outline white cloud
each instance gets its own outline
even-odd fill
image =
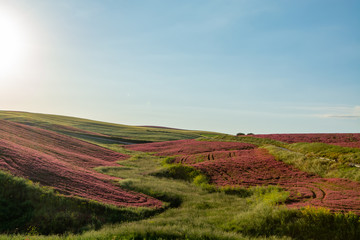
[[[352,108],[351,109],[351,110],[344,113],[345,112],[340,112],[328,114],[319,115],[322,117],[325,118],[333,118],[350,119],[360,119],[360,106],[356,106]]]

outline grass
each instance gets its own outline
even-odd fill
[[[270,145],[272,145],[282,147],[286,146],[287,144],[282,142],[270,139],[262,138],[258,138],[250,136],[246,136],[238,135],[240,136],[226,135],[217,135],[219,136],[211,137],[203,137],[198,140],[207,141],[220,141],[235,142],[239,142],[253,144],[257,146]]]
[[[98,168],[98,171],[127,179],[119,183],[128,188],[141,191],[156,197],[165,196],[178,206],[177,208],[171,208],[151,219],[140,221],[135,224],[130,223],[126,224],[105,226],[102,230],[94,232],[89,232],[82,235],[68,235],[67,237],[71,239],[100,239],[113,239],[114,236],[120,238],[130,239],[135,236],[140,237],[154,238],[162,237],[169,239],[177,238],[182,239],[187,237],[190,239],[205,238],[205,236],[220,239],[237,239],[241,238],[241,234],[228,233],[219,229],[215,229],[210,225],[218,218],[220,213],[224,214],[231,211],[231,207],[242,208],[247,206],[246,200],[238,201],[236,196],[228,196],[222,193],[209,193],[186,181],[166,178],[160,178],[143,173],[155,171],[154,170],[161,167],[161,161],[157,158],[144,154],[135,154],[132,159],[122,162],[125,168]],[[32,239],[43,238],[43,237],[32,236]],[[212,209],[217,211],[208,211]]]
[[[5,111],[0,111],[0,119],[9,120],[14,122],[26,124],[57,132],[71,136],[88,140],[100,141],[100,143],[117,143],[122,141],[137,142],[144,142],[165,141],[185,139],[192,139],[204,136],[210,136],[217,135],[218,133],[202,131],[183,130],[162,128],[142,127],[102,122],[79,118],[55,115],[44,114],[23,112]],[[82,131],[86,131],[106,135],[101,137],[84,132]],[[76,129],[62,128],[61,126],[77,128]],[[75,129],[84,130],[79,132]]]
[[[149,218],[131,222],[104,225],[101,229],[88,231],[82,234],[75,234],[44,236],[33,235],[30,239],[181,239],[357,239],[360,235],[360,217],[355,215],[333,214],[323,209],[316,209],[290,210],[280,205],[288,197],[288,193],[275,186],[252,188],[248,189],[232,187],[226,187],[209,191],[194,184],[197,178],[202,175],[187,168],[182,169],[177,165],[164,165],[165,158],[156,157],[149,154],[129,151],[113,144],[111,148],[133,156],[129,160],[120,162],[123,167],[101,167],[96,169],[100,172],[123,178],[120,183],[123,187],[142,192],[161,199],[170,203],[167,210]],[[11,235],[14,240],[25,239],[26,235]],[[8,239],[9,235],[2,235],[0,239]],[[177,176],[179,170],[183,175]],[[207,183],[204,179],[200,183]]]
[[[306,172],[311,173],[327,178],[343,178],[355,181],[360,181],[360,168],[349,166],[348,162],[342,162],[321,157],[315,153],[310,151],[306,155],[304,150],[297,151],[289,150],[271,145],[267,145],[262,147],[266,149],[277,159],[284,162],[288,164],[292,165],[296,168]],[[299,146],[315,145],[310,143],[308,144],[294,145],[290,145],[289,149],[295,149]],[[331,145],[329,149],[333,149]],[[336,145],[334,149],[338,149]],[[339,147],[341,151],[343,147]],[[327,144],[323,144],[327,147]]]
[[[61,234],[68,232],[79,233],[93,229],[98,229],[105,223],[110,223],[139,220],[155,214],[162,210],[146,208],[119,208],[109,205],[74,197],[67,197],[57,193],[53,189],[40,186],[28,180],[13,176],[5,172],[0,172],[0,185],[2,186],[0,190],[0,232],[11,233],[52,234]]]
[[[360,148],[353,148],[331,145],[323,143],[295,143],[289,145],[289,149],[291,150],[300,152],[304,154],[312,154],[313,156],[320,157],[328,158],[336,161],[340,163],[351,163],[360,164]]]
[[[78,198],[68,198],[55,193],[50,189],[44,188],[23,179],[17,178],[5,173],[0,173],[0,198],[0,217],[2,232],[7,234],[0,235],[0,240],[7,239],[21,240],[28,239],[154,239],[355,239],[360,239],[360,217],[351,213],[347,214],[334,214],[325,209],[306,208],[301,210],[289,209],[281,205],[290,194],[275,186],[247,188],[225,186],[220,188],[210,185],[202,173],[192,168],[172,163],[172,157],[162,158],[145,153],[130,151],[119,146],[115,138],[124,134],[131,139],[141,141],[149,140],[154,141],[169,138],[186,137],[187,132],[172,136],[171,130],[157,129],[168,133],[143,132],[145,128],[126,130],[129,126],[122,126],[96,122],[65,117],[23,113],[1,112],[0,117],[36,125],[51,129],[54,124],[65,124],[81,129],[110,135],[107,140],[83,136],[83,139],[93,143],[132,156],[128,160],[120,162],[120,167],[97,167],[98,172],[122,178],[119,183],[122,187],[147,194],[165,202],[165,209],[158,211],[147,209],[118,208]],[[310,172],[337,175],[346,164],[319,159],[316,150],[308,149],[313,155],[307,155],[294,148],[289,152],[290,145],[278,141],[248,137],[221,136],[210,138],[208,134],[203,140],[218,141],[236,141],[250,143],[266,148],[279,159]],[[350,167],[343,171],[353,177],[356,173]],[[38,234],[51,234],[46,237]]]
[[[354,164],[360,165],[360,149],[338,146],[322,143],[297,143],[289,144],[274,140],[264,138],[260,138],[245,136],[239,136],[224,135],[210,138],[208,137],[203,137],[199,140],[208,141],[234,141],[253,144],[266,149],[278,160],[294,166],[296,168],[306,172],[311,173],[327,178],[342,178],[360,182],[360,168],[354,166]]]
[[[258,236],[264,234],[267,236],[290,236],[296,239],[320,239],[359,239],[360,233],[359,216],[351,213],[346,214],[332,213],[327,209],[323,208],[307,208],[300,210],[291,210],[283,208],[275,208],[269,205],[263,205],[259,204],[249,211],[240,213],[236,218],[229,223],[226,224],[226,228],[232,231],[236,231],[244,233],[251,236]]]

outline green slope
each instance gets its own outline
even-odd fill
[[[136,142],[150,142],[165,141],[185,139],[192,139],[204,136],[215,135],[219,133],[200,131],[185,130],[162,128],[133,126],[111,123],[102,122],[79,118],[56,115],[33,113],[9,111],[0,111],[0,119],[9,120],[15,122],[26,124],[57,132],[97,143],[107,143]]]
[[[77,197],[67,197],[58,193],[51,188],[42,186],[29,180],[14,176],[6,172],[0,171],[0,232],[9,234],[18,233],[39,234],[62,234],[66,232],[80,233],[88,230],[97,229],[105,223],[114,223],[135,221],[147,218],[163,210],[162,209],[140,208],[120,208],[110,205],[103,204],[98,202]]]

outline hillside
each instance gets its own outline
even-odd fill
[[[0,120],[0,169],[7,171],[17,176],[23,177],[39,183],[45,186],[49,186],[66,195],[74,195],[103,202],[120,206],[161,206],[160,202],[137,193],[129,192],[122,189],[109,182],[114,179],[108,176],[96,172],[91,168],[102,166],[118,166],[117,161],[127,159],[126,155],[114,152],[104,148],[85,142],[49,131],[34,127],[2,120]]]
[[[322,178],[316,175],[306,173],[275,159],[267,150],[259,148],[255,145],[241,142],[227,142],[183,140],[160,143],[141,144],[128,146],[126,147],[133,150],[148,152],[156,152],[156,156],[174,156],[173,162],[196,168],[206,175],[210,184],[222,187],[226,186],[239,187],[270,186],[269,185],[281,187],[290,193],[289,197],[285,202],[288,207],[295,207],[297,208],[307,206],[320,207],[324,207],[332,211],[351,211],[360,215],[360,183],[355,181],[351,181],[338,178]]]
[[[357,146],[356,135],[321,135],[320,139],[313,135],[275,135],[233,136],[229,135],[155,127],[136,127],[99,122],[71,117],[15,112],[0,112],[0,130],[0,232],[0,239],[110,239],[334,239],[360,239],[360,168],[356,166],[360,161],[360,148],[334,145],[329,139],[339,142],[351,142],[352,146]]]
[[[187,139],[194,139],[206,135],[218,135],[219,133],[200,131],[183,130],[167,128],[130,126],[126,125],[102,122],[79,118],[55,115],[22,112],[6,111],[0,111],[0,119],[7,120],[28,125],[33,126],[79,138],[100,143],[112,143],[116,144],[121,143],[136,143],[164,141]]]

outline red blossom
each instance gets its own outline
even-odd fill
[[[341,133],[335,134],[269,134],[257,135],[253,135],[253,137],[262,138],[266,138],[284,142],[288,143],[307,142],[311,143],[314,142],[318,142],[347,147],[360,148],[360,133],[345,134]]]
[[[352,211],[360,215],[360,183],[342,179],[326,179],[300,171],[280,161],[276,161],[274,157],[265,150],[256,148],[252,144],[221,142],[210,142],[191,140],[176,141],[128,146],[129,149],[148,152],[156,152],[156,155],[163,156],[176,156],[175,161],[192,166],[200,170],[209,177],[211,183],[221,186],[227,185],[248,187],[262,185],[277,185],[290,192],[290,196],[287,202],[288,207],[301,207],[309,205],[325,207],[335,211]]]
[[[139,193],[124,190],[114,184],[110,181],[119,179],[95,172],[92,168],[100,166],[119,166],[116,161],[128,158],[128,156],[79,140],[49,131],[16,123],[0,120],[0,169],[8,171],[17,176],[23,177],[39,183],[43,185],[52,187],[59,192],[69,196],[74,195],[101,202],[121,206],[136,206],[161,207],[161,202],[157,200]]]

